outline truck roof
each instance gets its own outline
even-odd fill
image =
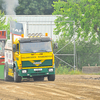
[[[20,38],[19,41],[20,43],[33,42],[46,42],[51,41],[51,38],[49,37],[32,37],[30,38]]]

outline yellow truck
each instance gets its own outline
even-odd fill
[[[22,37],[20,38],[16,38],[12,44],[11,40],[7,40],[5,47],[5,58],[4,75],[4,80],[7,81],[13,81],[14,79],[14,82],[21,82],[21,79],[24,78],[33,78],[35,82],[36,81],[43,81],[45,76],[46,77],[48,78],[48,81],[54,81],[55,79],[55,64],[53,50],[52,46],[52,42],[51,38],[47,36],[47,34],[46,32],[46,36],[42,36],[39,34],[35,34],[25,38],[22,34]]]

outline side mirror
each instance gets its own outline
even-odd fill
[[[13,52],[16,52],[16,44],[13,44]]]
[[[58,43],[54,43],[54,49],[57,49],[58,47]]]

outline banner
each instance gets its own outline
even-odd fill
[[[15,35],[22,36],[20,35],[24,33],[23,30],[23,24],[22,23],[18,23],[14,21],[11,21],[10,24],[10,33]]]
[[[6,33],[8,33],[4,30],[0,30],[0,40],[6,40]]]

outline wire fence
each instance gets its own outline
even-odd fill
[[[80,41],[78,39],[75,43],[75,38],[74,38],[70,41],[67,41],[67,37],[61,37],[62,32],[61,34],[60,32],[58,36],[57,34],[57,36],[53,34],[54,30],[55,26],[56,28],[54,21],[32,21],[34,22],[26,21],[23,22],[27,24],[27,36],[30,33],[43,33],[43,35],[46,33],[48,33],[49,37],[51,37],[53,41],[53,43],[56,42],[58,43],[58,49],[54,50],[55,58],[55,62],[56,68],[61,67],[66,66],[66,68],[72,69],[76,67],[76,69],[82,70],[82,67],[85,66],[100,66],[100,52],[99,54],[100,49],[100,45],[99,43],[95,44],[92,40],[89,42],[85,42],[84,40]],[[73,31],[75,31],[74,28],[73,26]],[[74,37],[74,35],[72,36]]]

